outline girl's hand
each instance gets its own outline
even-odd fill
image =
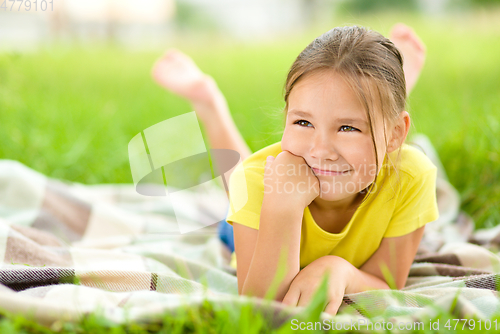
[[[271,156],[267,157],[264,176],[264,196],[268,198],[270,196],[275,199],[279,199],[279,203],[292,207],[296,205],[303,209],[309,205],[320,193],[319,181],[310,167],[302,157],[294,155],[287,151],[283,151],[275,158]]]
[[[327,303],[324,312],[334,315],[336,314],[342,302],[344,294],[346,293],[350,279],[352,265],[347,261],[339,257],[329,255],[320,258],[311,263],[299,272],[292,282],[288,291],[283,300],[284,304],[292,306],[307,306],[320,286],[325,275],[328,275],[328,282]]]

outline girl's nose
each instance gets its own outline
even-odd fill
[[[321,135],[319,134],[315,136],[310,149],[310,156],[317,159],[321,161],[330,160],[334,161],[338,159],[339,155],[335,147],[335,143],[332,137],[327,135]]]

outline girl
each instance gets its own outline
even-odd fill
[[[373,288],[403,287],[426,223],[437,219],[435,188],[436,169],[423,154],[403,143],[409,130],[410,118],[405,109],[406,90],[401,55],[392,42],[377,33],[357,27],[344,27],[331,30],[313,41],[297,58],[290,71],[286,82],[285,103],[286,123],[282,141],[256,152],[233,172],[230,184],[231,207],[227,220],[234,225],[239,293],[264,297],[276,276],[280,263],[284,263],[284,275],[278,286],[276,299],[290,305],[305,306],[326,273],[329,281],[327,312],[335,315],[345,293],[354,293]],[[246,188],[241,186],[241,178],[245,178]]]

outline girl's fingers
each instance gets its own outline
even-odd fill
[[[301,295],[300,292],[300,291],[301,290],[290,288],[283,299],[282,303],[289,306],[297,306],[297,304]]]
[[[268,166],[270,166],[275,159],[275,157],[273,156],[268,156],[266,159],[266,166],[270,165]]]
[[[301,293],[300,297],[298,301],[297,306],[302,307],[307,307],[310,302],[312,297],[312,293],[308,291],[306,292]]]
[[[272,156],[268,156],[266,159],[265,169],[265,173],[264,173],[265,175],[270,173],[270,167],[273,162],[275,159],[276,158]]]
[[[329,303],[326,306],[324,312],[325,312],[334,316],[335,315],[336,315],[340,306],[342,302],[342,298],[338,298],[334,299],[330,299]]]

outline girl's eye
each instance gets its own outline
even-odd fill
[[[298,125],[306,127],[310,125],[312,126],[313,125],[309,122],[305,120],[299,120],[295,122],[294,123],[294,124],[298,124]]]
[[[351,132],[359,130],[351,126],[347,126],[343,125],[345,126],[341,126],[340,131],[345,132]]]

